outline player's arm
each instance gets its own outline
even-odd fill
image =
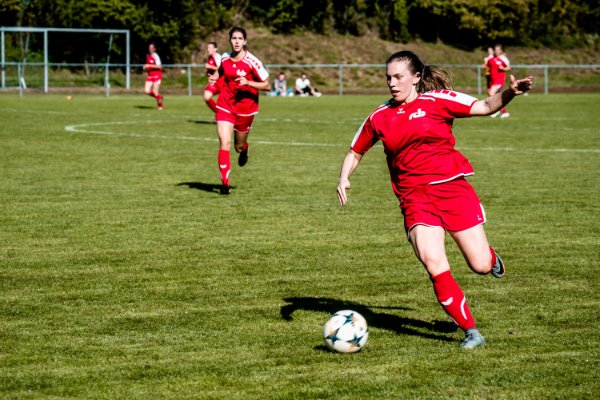
[[[349,179],[352,174],[358,166],[363,156],[362,154],[358,153],[351,149],[350,149],[346,155],[342,165],[338,182],[337,192],[339,201],[341,206],[346,204],[348,200],[346,191],[350,189],[351,185]]]
[[[207,70],[216,71],[218,70],[218,67],[212,64],[206,63],[205,62],[205,67]]]
[[[244,77],[240,77],[235,80],[239,83],[237,84],[244,86],[248,86],[258,90],[269,91],[271,90],[271,85],[269,81],[267,80],[261,82],[251,81]]]
[[[509,103],[513,98],[526,92],[532,88],[533,80],[532,76],[522,79],[516,80],[512,74],[510,78],[510,87],[500,92],[483,100],[476,101],[472,106],[470,112],[470,116],[483,116],[490,115],[498,111]]]

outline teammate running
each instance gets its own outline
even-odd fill
[[[239,154],[238,164],[241,168],[247,163],[249,146],[247,140],[255,115],[259,111],[259,90],[268,91],[272,88],[268,80],[269,76],[261,61],[246,49],[247,39],[246,31],[239,27],[235,27],[230,30],[229,35],[232,52],[223,54],[221,64],[217,72],[210,77],[209,81],[214,84],[221,76],[223,80],[220,94],[216,103],[216,115],[217,129],[220,145],[218,156],[218,164],[222,183],[221,194],[229,194],[230,190],[229,176],[231,168],[230,151],[232,136],[235,136],[235,149]]]
[[[511,70],[510,64],[509,60],[503,52],[502,44],[495,44],[493,51],[493,57],[487,60],[487,65],[489,69],[491,83],[488,89],[488,95],[491,96],[497,93],[504,85],[506,78],[505,73]],[[501,114],[501,118],[506,118],[510,115],[504,106],[502,109],[490,116],[494,118]]]
[[[219,70],[221,63],[221,56],[218,52],[217,42],[208,42],[207,47],[208,57],[205,66],[207,73],[209,77]],[[217,81],[211,85],[210,81],[205,88],[204,93],[204,99],[207,105],[215,114],[217,110],[216,106],[216,102],[211,98],[214,96],[219,94],[221,81]]]
[[[387,61],[387,82],[392,98],[370,114],[359,129],[342,164],[337,190],[341,206],[347,203],[347,191],[351,186],[349,180],[365,153],[380,139],[383,143],[394,191],[400,202],[406,233],[417,257],[429,273],[437,299],[445,310],[466,335],[460,347],[470,349],[485,344],[484,338],[478,331],[461,288],[451,275],[449,263],[445,251],[445,233],[449,233],[463,254],[470,268],[479,275],[490,273],[499,279],[506,273],[502,260],[489,245],[482,225],[485,221],[485,214],[476,193],[465,177],[473,174],[473,168],[467,159],[454,148],[455,140],[451,128],[455,118],[490,115],[509,103],[514,97],[528,91],[532,84],[532,77],[516,80],[512,75],[510,87],[502,92],[482,100],[452,91],[448,74],[436,67],[424,65],[413,52],[403,51],[393,54]]]
[[[149,43],[149,54],[146,55],[146,64],[142,67],[148,73],[146,80],[144,89],[145,93],[156,99],[158,110],[163,110],[163,96],[161,96],[159,92],[162,79],[162,66],[160,58],[156,51],[156,47],[154,43]]]

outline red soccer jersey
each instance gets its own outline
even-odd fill
[[[221,64],[221,55],[217,53],[215,53],[215,54],[208,57],[207,62],[208,65],[215,67],[215,69],[207,69],[207,74],[209,75],[213,74],[215,70],[219,68]]]
[[[487,65],[489,69],[492,85],[503,85],[505,81],[505,72],[500,70],[500,66],[501,67],[505,68],[510,66],[510,63],[508,59],[505,55],[496,56],[491,58],[487,61]]]
[[[161,62],[160,58],[157,53],[153,53],[152,55],[148,54],[147,56],[146,54],[146,64],[149,64],[161,67]],[[148,76],[151,77],[157,77],[161,78],[162,76],[162,69],[157,69],[153,68],[148,70]]]
[[[230,52],[223,54],[219,71],[219,75],[223,77],[223,83],[219,97],[217,101],[217,107],[227,112],[240,116],[249,116],[258,113],[259,91],[247,85],[239,85],[236,79],[240,77],[244,77],[250,81],[263,82],[267,80],[269,76],[261,61],[249,52],[245,51],[244,57],[239,61],[232,61]]]
[[[473,168],[467,159],[455,149],[455,139],[451,129],[455,118],[469,117],[471,108],[476,99],[465,94],[444,90],[436,90],[419,95],[414,101],[406,104],[400,104],[390,100],[370,114],[359,129],[351,145],[352,150],[360,154],[367,152],[378,140],[382,141],[395,194],[400,199],[416,187],[423,185],[440,183],[473,174]]]

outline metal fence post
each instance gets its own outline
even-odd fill
[[[5,34],[4,29],[0,29],[0,33],[1,59],[1,87],[3,88],[7,87],[5,85]]]
[[[338,66],[338,82],[339,87],[338,92],[339,96],[342,96],[343,94],[343,66],[344,65],[340,64]]]
[[[482,90],[481,71],[481,65],[477,65],[477,91],[478,95],[480,95],[482,94]]]
[[[549,89],[548,70],[548,65],[545,65],[544,68],[544,94],[547,95],[548,95]]]
[[[188,64],[187,68],[188,82],[188,96],[192,96],[192,78],[191,65]]]
[[[22,64],[20,63],[18,63],[17,68],[18,76],[19,92],[19,96],[22,97],[23,95],[23,83],[22,68]]]
[[[48,93],[49,86],[48,79],[48,67],[49,69],[48,60],[48,31],[47,29],[43,31],[44,39],[44,93]]]
[[[126,89],[130,89],[130,32],[128,29],[126,32],[126,71],[125,69],[126,75]]]

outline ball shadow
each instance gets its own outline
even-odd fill
[[[453,322],[436,320],[432,322],[429,322],[388,313],[373,311],[377,309],[412,310],[411,308],[403,307],[379,307],[369,306],[358,303],[329,298],[303,297],[290,297],[283,300],[289,303],[281,307],[280,312],[282,319],[289,321],[293,320],[292,314],[298,310],[322,312],[332,314],[339,310],[350,309],[358,312],[368,321],[368,326],[387,330],[399,334],[423,337],[429,339],[443,341],[452,341],[456,340],[446,335],[455,332],[458,328]]]

